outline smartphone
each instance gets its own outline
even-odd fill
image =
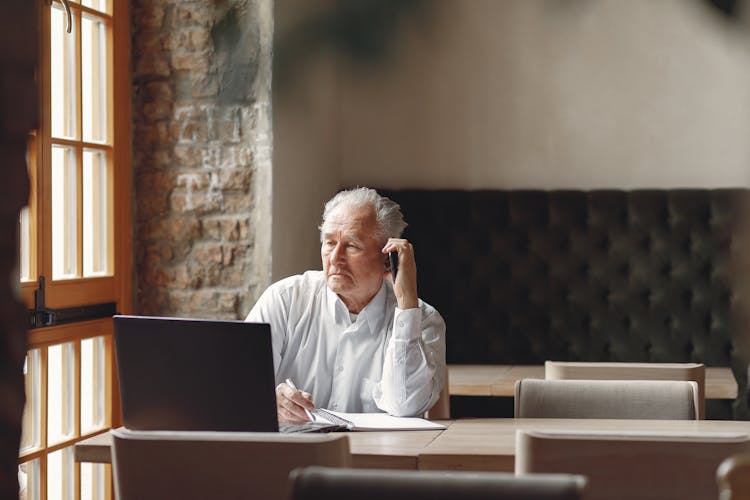
[[[389,252],[388,256],[390,267],[389,265],[389,270],[391,273],[393,281],[395,281],[398,270],[398,252]]]

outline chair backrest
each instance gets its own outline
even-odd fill
[[[439,398],[431,408],[425,413],[425,418],[432,419],[450,419],[450,404],[449,381],[448,367],[446,366],[444,373],[444,383]]]
[[[547,499],[570,500],[581,498],[587,480],[580,475],[542,474],[524,477],[516,477],[508,473],[488,473],[413,471],[336,469],[321,467],[309,467],[293,471],[289,478],[292,488],[292,500],[315,500],[329,498],[355,498],[359,500],[479,500],[528,499],[543,500]]]
[[[720,500],[741,500],[750,498],[750,453],[741,453],[730,457],[724,460],[719,466],[717,472],[717,478],[719,490],[719,496]]]
[[[515,471],[517,475],[532,473],[571,473],[585,475],[589,481],[587,493],[590,498],[613,499],[679,499],[683,500],[717,498],[716,470],[724,458],[750,448],[750,440],[745,433],[626,433],[598,432],[530,431],[518,430],[516,437]]]
[[[699,418],[703,419],[705,415],[705,366],[700,363],[632,363],[610,362],[564,362],[547,360],[545,364],[545,379],[554,380],[586,379],[593,380],[674,380],[695,381],[698,386],[699,410]]]
[[[550,380],[524,379],[516,382],[515,389],[515,418],[588,418],[611,419],[650,419],[693,420],[698,418],[699,408],[696,381],[649,381],[637,380],[631,381],[609,380]]]
[[[288,475],[293,468],[310,465],[348,466],[352,463],[348,437],[342,434],[290,435],[272,433],[161,431],[132,431],[118,429],[113,431],[113,460],[115,488],[119,500],[139,500],[173,498],[186,499],[204,499],[208,498],[239,499],[252,495],[256,498],[287,500],[289,493]]]

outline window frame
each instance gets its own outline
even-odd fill
[[[76,70],[76,139],[52,138],[51,127],[51,90],[50,11],[51,7],[41,8],[40,79],[40,126],[29,149],[29,159],[41,167],[28,169],[32,180],[29,223],[31,235],[30,254],[30,280],[21,282],[22,299],[29,309],[34,308],[34,292],[38,287],[38,277],[44,275],[46,280],[45,305],[51,308],[63,308],[103,302],[119,302],[124,298],[123,273],[131,265],[122,258],[124,253],[129,257],[130,236],[115,232],[113,228],[130,227],[130,216],[125,222],[123,212],[129,212],[130,190],[130,169],[120,167],[130,164],[130,154],[118,145],[129,146],[130,88],[123,85],[123,80],[129,84],[129,39],[122,36],[123,27],[129,28],[129,20],[119,18],[129,14],[128,0],[108,0],[108,15],[71,0],[75,28],[70,35],[75,36]],[[111,209],[113,213],[112,227],[108,231],[108,252],[112,272],[110,276],[82,277],[67,279],[52,279],[51,155],[52,145],[72,147],[78,160],[77,172],[82,172],[81,161],[84,149],[93,149],[106,152],[108,169],[112,174],[108,179]],[[82,14],[98,17],[106,21],[107,29],[107,126],[106,141],[102,143],[84,140],[81,113],[81,38]],[[82,179],[79,174],[76,181],[78,186],[78,239],[78,272],[83,273],[81,238],[82,220]]]
[[[28,309],[34,309],[34,298],[39,276],[45,276],[45,307],[62,308],[114,302],[118,313],[132,314],[131,157],[130,144],[131,138],[130,9],[129,0],[107,0],[104,12],[83,5],[82,0],[72,0],[69,5],[73,10],[76,62],[76,139],[72,141],[51,137],[51,12],[52,6],[44,2],[39,10],[40,40],[38,77],[39,129],[30,134],[28,152],[30,185],[29,210],[29,280],[20,282],[21,299]],[[41,415],[37,445],[19,454],[19,465],[38,459],[39,487],[40,498],[47,499],[47,458],[50,453],[70,447],[77,442],[121,425],[120,405],[113,346],[113,329],[111,317],[30,329],[27,334],[28,350],[39,349],[40,365],[38,376],[41,381],[39,406]],[[109,208],[112,215],[107,224],[110,275],[57,280],[52,278],[51,153],[53,144],[70,145],[77,148],[77,158],[81,161],[85,150],[105,151],[107,156]],[[83,129],[81,119],[81,29],[84,19],[81,13],[105,20],[107,61],[106,138],[102,143],[83,140]],[[48,347],[73,342],[73,394],[68,396],[73,405],[73,435],[48,446]],[[102,427],[81,432],[81,340],[102,336],[104,343],[104,421]],[[83,182],[78,175],[78,272],[83,275],[81,236],[83,221],[81,209],[83,194],[80,190]],[[79,499],[81,492],[81,465],[74,463],[74,497]],[[111,467],[106,466],[104,490],[108,498],[112,497]],[[79,162],[77,172],[83,172],[83,165]]]

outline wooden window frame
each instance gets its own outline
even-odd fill
[[[131,278],[132,269],[130,113],[131,105],[130,46],[130,0],[107,0],[106,13],[84,6],[80,0],[73,0],[70,7],[75,11],[76,107],[76,140],[51,137],[50,8],[45,2],[40,9],[39,99],[40,107],[40,129],[30,134],[29,147],[30,179],[29,224],[29,280],[20,282],[21,296],[28,309],[34,309],[34,293],[38,287],[38,277],[42,275],[46,278],[45,306],[54,309],[108,302],[115,302],[117,313],[132,313]],[[38,376],[41,381],[39,407],[41,418],[36,446],[19,454],[19,464],[38,459],[39,489],[42,500],[47,498],[48,455],[121,424],[119,397],[113,348],[113,328],[111,318],[99,319],[32,329],[28,334],[28,350],[39,349],[40,364]],[[77,242],[78,275],[84,275],[82,239],[83,169],[83,154],[85,150],[101,151],[106,154],[108,178],[108,211],[113,215],[107,223],[108,276],[100,276],[58,280],[52,280],[51,150],[53,144],[74,147],[77,159]],[[83,19],[82,13],[105,21],[107,59],[106,78],[106,136],[103,142],[84,141],[83,133],[81,91],[81,42]],[[72,341],[74,358],[73,371],[73,435],[48,447],[48,347]],[[102,337],[104,341],[104,419],[102,427],[81,432],[81,340]],[[74,488],[76,499],[81,492],[81,466],[75,463]],[[111,467],[106,467],[104,490],[112,498]]]

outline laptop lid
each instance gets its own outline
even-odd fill
[[[114,316],[114,335],[124,427],[136,430],[254,431],[278,431],[270,325],[261,323],[132,316]]]

